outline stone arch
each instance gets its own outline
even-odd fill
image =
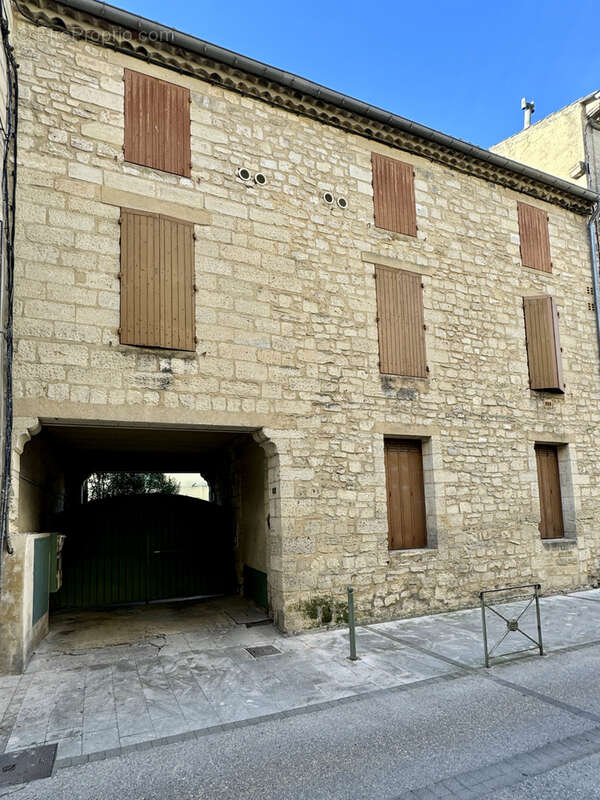
[[[26,445],[42,430],[42,425],[38,417],[15,417],[13,421],[11,462],[11,486],[9,510],[9,525],[12,529],[18,520],[20,494],[19,489],[19,480],[21,465],[21,461]]]

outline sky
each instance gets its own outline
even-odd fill
[[[166,473],[167,477],[174,478],[179,484],[179,494],[202,499],[208,500],[209,490],[206,482],[199,473]]]
[[[533,122],[600,88],[600,48],[594,44],[599,10],[591,0],[534,0],[487,2],[434,2],[308,0],[293,2],[266,0],[192,3],[187,0],[110,0],[115,5],[293,73],[444,132],[487,148],[522,128],[521,96],[536,101]]]

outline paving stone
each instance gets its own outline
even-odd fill
[[[55,740],[58,746],[57,754],[57,758],[61,759],[65,758],[69,758],[74,756],[78,756],[82,754],[83,740],[83,736],[81,735],[77,735]],[[49,741],[53,741],[51,738]]]
[[[285,637],[273,630],[267,635],[244,627],[231,635],[231,621],[216,636],[185,634],[174,639],[171,651],[163,655],[130,645],[104,648],[53,660],[47,644],[44,664],[36,657],[26,675],[1,685],[13,692],[0,729],[5,734],[4,744],[12,749],[55,740],[59,745],[59,758],[63,759],[190,734],[221,725],[229,726],[271,715],[302,713],[307,708],[350,701],[364,694],[423,682],[456,679],[457,674],[466,674],[442,658],[464,658],[465,669],[479,668],[481,653],[477,632],[479,609],[446,615],[361,627],[358,638],[360,662],[348,662],[348,631],[335,630]],[[558,760],[594,751],[600,742],[600,729],[593,728],[584,734],[542,752],[519,755],[509,764],[500,761],[494,771],[484,769],[456,777],[455,788],[470,789],[485,781],[513,780],[515,772],[533,774]],[[556,700],[518,685],[519,674],[527,674],[529,661],[481,671],[484,676],[544,703]],[[272,642],[283,653],[275,658],[253,659],[244,648]],[[585,601],[563,597],[550,604],[548,613],[561,617],[563,608],[580,607]],[[585,627],[571,614],[571,627],[564,641],[582,641]],[[585,709],[576,710],[566,699],[557,704],[564,710],[585,715]]]
[[[83,739],[82,750],[84,755],[111,748],[118,747],[120,743],[118,730],[116,728],[111,730],[107,730],[86,734],[84,732]]]

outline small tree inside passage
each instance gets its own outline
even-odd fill
[[[144,473],[130,473],[122,472],[116,473],[98,472],[92,474],[87,481],[88,499],[89,501],[124,495],[134,495],[155,493],[172,494],[178,494],[181,485],[172,478],[168,477],[163,473],[156,472]]]

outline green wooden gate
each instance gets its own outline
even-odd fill
[[[230,515],[214,504],[185,496],[151,494],[118,497],[88,503],[64,515],[61,526],[66,537],[63,549],[63,581],[61,589],[52,596],[52,608],[84,608],[228,593],[234,590],[233,524]]]

